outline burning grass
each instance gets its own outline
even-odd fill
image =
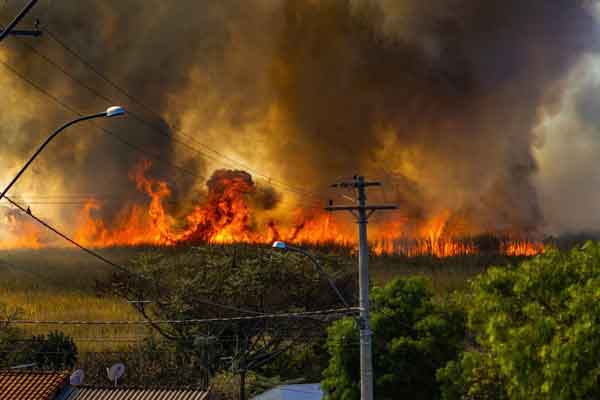
[[[247,172],[236,170],[216,170],[206,184],[206,195],[180,202],[172,202],[174,196],[167,182],[149,177],[151,162],[143,161],[131,171],[130,177],[139,193],[146,197],[146,201],[137,200],[122,203],[114,216],[105,215],[102,202],[91,197],[78,213],[71,233],[77,242],[87,247],[102,248],[143,245],[169,247],[192,245],[245,243],[254,245],[269,244],[276,240],[307,246],[357,248],[355,226],[350,220],[333,216],[319,208],[308,209],[295,205],[288,213],[278,209],[279,195],[270,188],[257,185]],[[427,217],[422,216],[409,224],[406,219],[395,216],[370,225],[369,235],[373,252],[378,255],[403,255],[412,257],[430,255],[442,258],[488,252],[491,243],[497,253],[515,256],[539,254],[545,248],[542,243],[525,239],[521,235],[503,232],[488,236],[466,232],[462,226],[468,225],[448,209]],[[5,217],[8,235],[0,238],[0,249],[28,248],[38,249],[57,245],[41,237],[42,233],[26,216],[9,212]]]

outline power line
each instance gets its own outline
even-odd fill
[[[163,158],[156,154],[151,153],[144,149],[122,138],[115,133],[103,127],[101,127],[94,123],[91,123],[99,130],[109,135],[115,140],[132,149],[140,153],[151,157],[178,170],[197,178],[204,180],[207,178],[200,175]],[[44,95],[65,109],[81,117],[83,114],[62,101],[22,74],[12,66],[1,59],[0,63],[19,78]]]
[[[113,321],[85,320],[0,320],[0,323],[8,323],[20,325],[162,325],[166,324],[177,325],[204,324],[223,322],[248,321],[258,320],[289,319],[302,318],[318,316],[325,316],[335,314],[349,315],[358,313],[361,309],[355,307],[301,312],[267,314],[252,316],[245,316],[221,318],[194,319],[150,320],[137,320],[129,321],[125,320]]]
[[[38,217],[27,211],[27,209],[20,205],[9,197],[8,196],[4,196],[5,199],[15,207],[48,229],[85,252],[102,261],[107,264],[112,266],[117,269],[123,272],[130,274],[128,269],[116,263],[111,261],[94,251],[85,247],[61,232]]]
[[[214,160],[219,161],[219,158],[247,171],[265,180],[269,183],[280,187],[284,189],[304,196],[309,195],[313,196],[317,199],[322,200],[322,195],[316,192],[301,188],[296,187],[275,179],[226,155],[216,150],[197,140],[193,137],[180,130],[176,130],[179,135],[201,146],[205,149],[215,154],[216,156],[211,155],[190,145],[190,144],[174,137],[171,133],[164,130],[147,121],[137,114],[130,111],[130,112],[138,122],[142,123],[161,135],[166,136],[192,151],[204,157]],[[110,79],[82,56],[69,46],[54,33],[46,28],[49,37],[65,50],[80,61],[84,65],[98,76],[105,82],[125,96],[130,101],[142,107],[155,117],[160,118],[160,114],[155,111]],[[74,78],[61,67],[57,67],[76,82],[80,81]],[[86,84],[81,85],[97,95],[97,90],[92,89]],[[56,66],[56,63],[49,61],[49,62]],[[103,95],[99,94],[100,97],[105,98]],[[44,58],[48,60],[46,56],[41,56]]]
[[[89,342],[112,343],[124,342],[129,343],[141,343],[150,340],[158,344],[169,344],[174,339],[164,339],[159,337],[147,335],[148,336],[106,336],[102,337],[94,336],[83,336],[85,337],[70,336],[68,331],[62,331],[67,335],[75,342]],[[202,334],[190,335],[187,337],[179,337],[175,340],[179,343],[191,345],[197,343],[199,339],[207,339],[222,343],[234,343],[240,341],[240,335],[213,335],[209,334]],[[327,336],[324,330],[319,331],[315,330],[314,332],[304,332],[296,337],[304,339],[325,339]],[[41,339],[34,337],[25,339],[11,340],[11,343],[39,343]],[[297,330],[283,329],[277,328],[276,330],[279,335],[288,335],[299,332]],[[245,330],[243,334],[254,333],[260,333],[263,329],[256,329],[257,332]]]
[[[96,252],[80,244],[68,236],[33,214],[25,208],[7,196],[3,196],[7,201],[22,212],[67,241],[87,253],[107,264],[112,266],[128,275],[139,276],[126,268],[108,259]],[[293,317],[299,313],[279,314],[267,314],[259,312],[221,304],[207,300],[197,299],[198,302],[217,307],[245,313],[255,314],[255,317],[238,317],[232,318],[241,320],[248,319],[266,319],[286,316]],[[87,322],[83,321],[78,321],[77,325],[98,324],[103,325],[107,324],[111,325],[115,322],[107,321],[104,322],[98,321]],[[130,323],[138,324],[142,323],[145,324],[164,323],[166,322],[148,321],[130,321]],[[304,315],[308,316],[313,315],[310,313],[317,313],[314,315],[320,315],[321,312],[309,312]],[[37,321],[41,324],[49,324],[53,321]],[[325,310],[326,313],[332,313],[337,310]],[[57,324],[69,324],[68,321],[64,321]],[[124,321],[117,321],[116,324],[123,324]],[[19,321],[9,320],[14,323]],[[219,319],[212,319],[216,321]],[[203,320],[196,320],[200,322]]]
[[[98,98],[113,104],[113,100],[109,98],[79,79],[75,77],[59,64],[30,45],[23,43],[24,46],[61,72],[75,83],[84,88]],[[135,120],[151,129],[153,131],[174,141],[189,150],[201,156],[220,163],[219,159],[204,152],[175,137],[167,131],[164,130],[147,121],[133,111],[128,109],[128,112]],[[306,196],[308,194],[312,196],[316,199],[310,192],[298,189],[283,183],[279,182],[244,165],[238,163],[238,166],[250,172],[266,181],[267,183],[281,188],[296,195]],[[159,156],[155,154],[150,154],[136,146],[104,128],[100,127],[98,128],[111,135],[118,141],[125,145],[152,157],[173,165],[176,168],[184,172],[202,180],[206,180],[208,178],[185,169],[168,161],[164,160]],[[131,99],[137,104],[144,105],[139,101],[134,99],[130,95],[123,91],[126,96]],[[80,113],[63,103],[58,103],[71,111],[80,114]],[[85,65],[89,67],[95,72],[97,72],[90,64],[86,63]],[[197,143],[201,143],[190,137],[183,134],[181,135],[193,140]],[[219,153],[223,157],[234,163],[235,161]],[[158,116],[157,112],[153,112],[154,115]],[[38,85],[37,90],[41,89]],[[317,206],[316,200],[314,205]],[[319,196],[319,200],[323,199]]]
[[[198,354],[197,350],[167,349],[153,349],[151,350],[144,350],[144,354],[169,354],[173,355],[184,354]],[[78,349],[78,354],[86,354],[109,355],[111,354],[116,355],[123,355],[127,353],[136,353],[135,351],[127,350],[89,350],[85,349]],[[72,354],[72,351],[68,350],[59,350],[57,351],[34,351],[34,355],[59,355]],[[337,341],[335,342],[329,342],[338,346],[350,348],[351,347],[356,347],[360,346],[360,343],[356,341]],[[14,350],[4,350],[0,351],[0,354],[11,354],[20,350],[16,349]]]
[[[13,320],[0,320],[0,322],[24,323],[25,324],[57,324],[94,325],[153,324],[176,323],[211,322],[235,320],[267,319],[284,317],[309,316],[327,314],[346,311],[356,311],[357,309],[350,308],[333,310],[328,310],[300,313],[274,314],[267,314],[226,305],[219,304],[211,301],[199,299],[199,302],[218,307],[253,314],[259,314],[252,317],[217,318],[202,320],[177,320],[153,321],[149,320],[143,321],[48,321],[23,320],[21,321]],[[67,241],[83,251],[125,273],[129,275],[136,275],[124,267],[108,259],[96,252],[80,244],[68,236],[33,214],[8,196],[3,197],[11,204],[22,212]]]

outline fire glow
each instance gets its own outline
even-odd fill
[[[207,182],[208,191],[206,197],[194,204],[186,213],[170,213],[166,206],[173,194],[167,182],[148,178],[151,162],[145,161],[134,167],[129,176],[136,185],[137,190],[149,198],[148,204],[130,203],[123,206],[114,220],[107,222],[99,216],[103,203],[93,198],[89,199],[78,213],[75,224],[73,239],[84,246],[98,248],[147,245],[156,246],[171,246],[191,244],[231,244],[236,243],[267,244],[280,240],[302,245],[331,245],[356,248],[356,233],[354,227],[336,220],[332,215],[321,210],[298,210],[293,222],[284,222],[273,219],[258,221],[256,217],[263,210],[252,202],[259,190],[249,174],[242,171],[217,170]],[[407,236],[406,221],[394,218],[379,224],[371,224],[370,235],[372,251],[378,255],[402,254],[408,256],[430,255],[440,257],[475,254],[481,251],[472,240],[462,239],[453,234],[450,224],[451,212],[445,211],[419,224],[413,236]],[[11,239],[0,240],[0,249],[40,248],[48,246],[41,238],[41,230],[20,216],[10,213],[6,217]],[[544,246],[540,243],[524,240],[502,240],[499,245],[499,251],[510,256],[530,256],[543,252]]]

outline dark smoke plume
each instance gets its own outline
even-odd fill
[[[589,2],[573,0],[442,0],[293,0],[195,1],[129,0],[117,2],[64,1],[52,3],[46,14],[48,27],[85,56],[92,64],[160,115],[135,105],[46,37],[31,44],[66,67],[72,74],[106,95],[120,100],[169,133],[183,129],[189,137],[184,140],[200,150],[204,144],[277,178],[312,190],[357,172],[385,179],[405,213],[421,218],[446,209],[467,214],[476,230],[513,229],[532,231],[540,226],[542,218],[536,189],[531,182],[538,169],[532,151],[541,108],[552,109],[561,96],[565,79],[584,54],[597,51],[597,22]],[[65,137],[49,152],[24,188],[38,192],[134,192],[126,172],[141,156],[88,126]],[[48,130],[67,118],[69,114],[48,100],[33,100],[38,94],[3,71],[3,92],[17,93],[32,113],[18,112],[20,101],[1,113],[2,168],[14,168]],[[58,97],[82,110],[93,111],[106,105],[24,47],[20,39],[3,49],[0,55]],[[186,165],[204,177],[214,168],[240,168],[211,158],[201,160],[187,148],[129,119],[118,123],[106,122],[102,125],[167,160]],[[154,162],[153,170],[161,177],[180,184],[180,199],[190,198],[187,188],[201,189],[203,183]],[[11,1],[1,14],[4,21],[17,10],[19,2]]]

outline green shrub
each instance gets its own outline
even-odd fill
[[[463,355],[458,363],[449,365],[439,373],[446,399],[486,399],[501,387],[503,391],[497,398],[524,399],[587,399],[600,397],[600,286],[600,244],[588,243],[581,248],[565,253],[550,249],[544,254],[524,262],[517,268],[493,268],[473,282],[468,315],[469,327],[475,336],[476,347]],[[502,385],[488,384],[492,379]]]
[[[418,399],[434,399],[439,397],[439,391],[436,382],[436,370],[457,356],[464,337],[464,320],[461,312],[447,307],[442,307],[434,301],[432,292],[423,279],[417,278],[395,279],[383,288],[375,288],[372,292],[372,326],[374,337],[373,355],[374,369],[375,397],[382,400],[403,398]],[[360,400],[359,334],[356,323],[351,319],[344,319],[333,324],[329,331],[327,346],[331,357],[329,365],[324,374],[322,385],[328,400]]]

